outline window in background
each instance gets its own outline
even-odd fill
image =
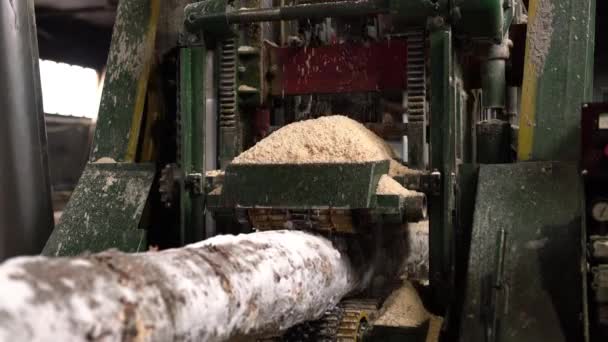
[[[51,114],[69,115],[90,118],[96,121],[100,100],[100,88],[101,84],[98,73],[93,69],[45,60],[40,60],[40,66],[44,113]]]

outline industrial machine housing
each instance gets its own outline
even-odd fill
[[[425,193],[428,199],[429,243],[428,285],[419,287],[425,303],[434,314],[444,317],[442,336],[453,341],[565,341],[602,340],[606,299],[603,224],[591,224],[587,234],[585,188],[594,205],[602,205],[602,166],[597,164],[584,180],[579,165],[580,156],[603,148],[600,119],[586,119],[580,132],[581,105],[591,97],[594,37],[595,0],[413,0],[307,1],[219,0],[162,2],[158,0],[123,0],[119,6],[92,155],[61,221],[45,246],[44,255],[70,255],[113,248],[133,252],[152,246],[175,247],[216,235],[289,227],[315,231],[346,243],[360,266],[373,262],[372,246],[379,242],[398,256],[405,222],[418,220],[415,203],[404,203],[394,196],[377,196],[372,190],[389,163],[284,165],[236,165],[229,162],[277,128],[292,122],[339,112],[359,121],[400,150],[402,161],[416,171],[396,177],[405,187]],[[376,325],[373,318],[399,283],[389,279],[348,300],[322,318],[268,339],[348,341],[425,340],[429,326]],[[119,182],[110,196],[100,190],[109,174]],[[398,260],[391,260],[383,270],[391,275]],[[589,108],[604,108],[586,104],[584,118],[592,117]],[[580,144],[580,136],[600,136]],[[225,174],[207,172],[222,168]],[[597,220],[603,221],[600,207]]]

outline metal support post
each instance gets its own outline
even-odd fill
[[[50,179],[48,167],[46,134],[41,95],[38,60],[38,52],[33,0],[0,0],[0,94],[0,110],[3,119],[0,130],[0,260],[19,254],[39,254],[54,227],[50,188]]]

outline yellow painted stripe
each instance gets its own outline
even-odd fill
[[[142,118],[145,105],[146,95],[150,72],[154,54],[156,35],[160,13],[160,0],[150,0],[150,6],[151,12],[146,34],[146,48],[144,68],[138,81],[136,98],[136,102],[134,108],[132,123],[129,135],[129,141],[125,158],[125,162],[135,162],[136,155],[141,127]]]
[[[156,152],[156,148],[153,136],[153,127],[158,120],[160,115],[160,97],[157,90],[158,86],[153,81],[149,83],[147,97],[147,107],[146,114],[147,118],[143,134],[143,138],[141,151],[140,162],[150,162],[155,160]]]
[[[519,161],[531,160],[534,141],[534,132],[536,125],[536,108],[538,77],[535,67],[532,63],[530,49],[530,41],[528,38],[526,46],[524,69],[524,76],[522,90],[521,106],[519,123],[518,146],[517,153]],[[532,23],[536,16],[538,0],[530,0],[529,7],[529,12],[528,23]]]

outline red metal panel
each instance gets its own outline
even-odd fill
[[[600,115],[604,114],[608,114],[608,103],[589,103],[584,105],[582,110],[581,127],[582,166],[588,173],[588,178],[608,180],[608,156],[606,153],[608,149],[608,128],[606,128],[605,123],[600,124]]]
[[[258,108],[255,114],[253,126],[254,126],[254,136],[256,141],[259,141],[266,137],[270,129],[270,110],[266,108]]]
[[[385,90],[396,90],[405,89],[407,84],[406,68],[407,64],[407,47],[405,39],[395,39],[388,41],[359,44],[349,43],[310,48],[272,48],[271,53],[277,69],[276,77],[272,85],[272,95],[290,95],[320,93],[367,92]]]

